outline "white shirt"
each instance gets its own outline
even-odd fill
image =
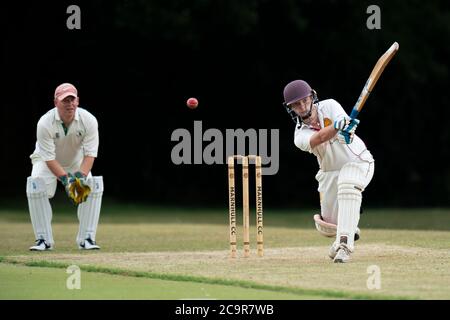
[[[76,109],[75,116],[66,133],[63,126],[63,122],[60,117],[56,107],[40,118],[37,125],[37,139],[35,151],[30,157],[33,164],[38,161],[44,161],[57,160],[62,167],[69,167],[81,162],[85,156],[97,157],[99,141],[98,128],[98,123],[95,117],[86,110],[79,107]]]
[[[297,147],[304,151],[312,153],[316,156],[321,170],[325,172],[330,171],[340,170],[342,166],[349,162],[374,162],[373,157],[367,149],[363,141],[355,134],[352,144],[340,144],[336,136],[330,140],[319,145],[312,149],[310,143],[311,136],[318,131],[302,122],[301,126],[297,126],[294,135],[294,142]],[[350,118],[339,103],[332,99],[328,99],[318,102],[318,117],[322,128],[334,124],[334,121],[340,119],[344,116],[348,119]]]

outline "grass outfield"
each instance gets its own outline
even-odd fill
[[[32,267],[21,265],[6,264],[0,263],[0,299],[121,299],[163,299],[167,300],[180,299],[227,299],[232,296],[248,299],[278,299],[289,300],[303,298],[305,296],[287,292],[277,292],[272,290],[256,289],[225,285],[202,283],[191,281],[166,280],[134,276],[115,274],[108,272],[82,272],[80,290],[68,290],[66,284],[68,276],[65,268],[45,267]],[[308,297],[315,300],[316,296],[312,295]]]
[[[320,236],[314,229],[311,214],[266,209],[264,224],[265,257],[257,258],[254,250],[255,236],[252,227],[251,244],[253,249],[251,258],[229,259],[228,254],[228,219],[226,210],[203,210],[115,205],[103,209],[97,236],[102,249],[96,252],[81,252],[74,244],[78,226],[74,209],[70,207],[55,208],[53,223],[56,246],[54,251],[40,253],[27,251],[34,240],[27,210],[0,210],[0,299],[306,299],[450,299],[450,210],[366,210],[361,219],[362,238],[350,264],[333,264],[327,255],[331,240]],[[66,267],[73,264],[81,268],[81,290],[68,290]],[[369,267],[378,266],[381,272],[381,289],[368,290]],[[238,236],[243,235],[240,227]]]

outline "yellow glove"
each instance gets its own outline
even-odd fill
[[[76,205],[86,201],[91,191],[91,189],[87,183],[84,175],[80,172],[76,172],[74,175],[69,174],[68,195],[72,202]]]

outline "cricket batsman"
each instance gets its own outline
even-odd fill
[[[101,176],[92,176],[91,171],[97,154],[99,143],[98,124],[96,118],[86,110],[79,107],[79,99],[77,89],[71,83],[63,83],[56,88],[54,95],[54,103],[55,107],[41,117],[37,125],[37,140],[35,150],[31,155],[32,169],[31,176],[27,178],[26,192],[28,200],[29,210],[36,242],[29,250],[36,251],[52,250],[55,244],[51,227],[52,215],[52,210],[49,199],[54,196],[58,181],[62,184],[69,198],[77,207],[77,212],[79,223],[79,229],[76,241],[79,248],[87,250],[100,249],[96,242],[96,232],[100,213],[103,190],[103,180]]]
[[[360,120],[350,118],[339,103],[332,99],[319,101],[316,93],[307,82],[300,80],[295,80],[286,85],[284,89],[284,105],[296,124],[294,139],[295,145],[303,151],[311,153],[317,157],[319,168],[316,178],[320,195],[321,213],[314,216],[316,227],[320,234],[329,237],[335,237],[335,242],[330,246],[329,256],[336,263],[343,263],[348,262],[355,248],[355,240],[359,239],[359,231],[358,227],[362,197],[362,193],[372,179],[374,172],[374,159],[362,140],[354,133]]]

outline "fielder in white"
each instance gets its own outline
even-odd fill
[[[88,250],[101,248],[96,244],[96,232],[100,213],[103,190],[103,180],[101,176],[94,177],[91,173],[94,161],[97,156],[99,142],[98,125],[96,118],[86,110],[78,107],[79,101],[77,90],[72,84],[64,83],[56,88],[54,96],[54,108],[41,117],[37,125],[37,139],[35,151],[30,157],[32,162],[32,174],[27,180],[26,190],[31,220],[35,236],[36,244],[29,249],[33,251],[51,250],[55,244],[51,227],[52,215],[52,210],[49,199],[54,196],[58,179],[67,190],[70,175],[74,175],[90,187],[91,191],[85,202],[78,204],[77,211],[79,222],[79,229],[76,241],[79,248]]]
[[[350,118],[338,102],[332,99],[318,101],[316,92],[303,80],[296,80],[289,83],[284,89],[284,105],[296,123],[294,142],[297,147],[316,156],[320,168],[316,176],[321,203],[321,214],[313,215],[317,230],[323,235],[336,238],[330,249],[329,256],[337,263],[348,262],[355,247],[354,242],[359,239],[359,231],[358,227],[362,197],[362,193],[372,179],[374,171],[374,159],[362,140],[354,133],[360,120]]]

